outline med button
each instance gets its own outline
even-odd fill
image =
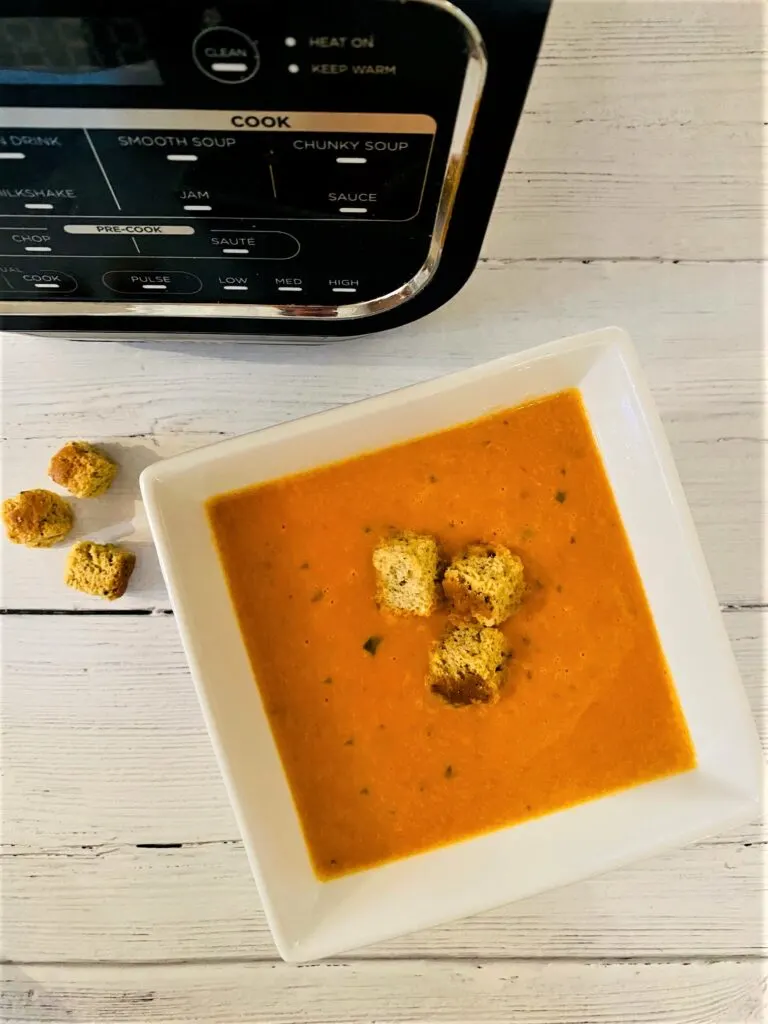
[[[158,294],[191,295],[200,291],[202,284],[199,278],[192,274],[178,271],[157,271],[153,272],[131,271],[109,271],[103,275],[102,281],[108,289],[119,294],[128,295],[147,295]]]
[[[258,72],[260,65],[260,56],[256,43],[238,29],[227,27],[214,27],[203,30],[193,42],[192,53],[194,61],[199,70],[208,77],[218,82],[226,84],[238,84],[248,81]]]

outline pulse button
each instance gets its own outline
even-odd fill
[[[248,81],[258,72],[260,65],[260,56],[256,43],[238,29],[226,27],[214,27],[203,30],[193,42],[192,53],[194,61],[199,70],[208,77],[218,82],[228,84],[238,84]]]
[[[189,295],[197,293],[203,287],[200,279],[193,274],[177,271],[111,271],[104,274],[102,279],[107,288],[116,293],[124,295],[150,295],[154,293],[181,295]]]

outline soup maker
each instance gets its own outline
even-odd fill
[[[0,17],[0,327],[10,330],[94,338],[329,338],[369,333],[411,322],[443,304],[464,284],[475,266],[544,32],[550,0],[223,0],[219,3],[184,0],[4,0]]]

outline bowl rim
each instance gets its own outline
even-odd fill
[[[264,452],[277,444],[291,444],[319,429],[338,428],[377,415],[395,418],[406,407],[414,408],[427,399],[438,401],[473,384],[533,365],[556,364],[561,360],[581,353],[599,359],[612,353],[623,365],[632,399],[642,416],[646,444],[684,541],[693,583],[700,589],[708,628],[718,634],[715,640],[722,641],[724,629],[709,573],[666,435],[640,367],[638,356],[627,334],[619,328],[607,328],[551,342],[427,381],[224,440],[151,465],[141,473],[140,485],[149,523],[190,668],[212,742],[278,950],[285,960],[299,962],[319,958],[498,905],[508,900],[483,899],[414,924],[384,926],[373,921],[353,930],[353,940],[298,942],[284,925],[252,834],[253,812],[241,799],[241,787],[217,722],[209,691],[214,682],[208,679],[201,663],[193,622],[175,564],[178,555],[164,515],[164,490],[223,459],[235,459],[247,453]],[[748,819],[760,803],[760,780],[763,764],[757,733],[742,690],[742,706],[736,708],[745,749],[742,792],[731,794],[712,816],[712,828],[679,828],[671,839],[647,843],[646,853],[662,852]],[[561,884],[637,860],[640,855],[635,849],[617,849],[613,855],[603,855],[593,869],[562,873]],[[404,859],[411,862],[437,858],[446,850],[482,843],[488,836],[482,834]],[[577,808],[593,807],[658,784],[654,782],[589,801]],[[321,886],[336,885],[340,880],[384,873],[396,860],[332,882],[316,882]],[[443,430],[486,414],[480,410],[473,416],[461,416],[437,430]],[[503,828],[492,835],[519,830],[528,822]],[[290,473],[259,477],[253,483],[294,475]],[[334,458],[314,462],[312,469],[338,461]],[[434,431],[416,431],[407,435],[405,441]],[[565,808],[554,815],[570,815],[576,808]],[[735,666],[728,677],[740,683]],[[554,887],[548,884],[532,889],[531,893]],[[214,488],[202,502],[222,492]],[[553,814],[534,821],[547,822]],[[365,446],[357,454],[372,450]],[[555,393],[559,387],[540,394]],[[595,436],[599,452],[605,455]],[[614,480],[607,476],[615,492]],[[738,693],[732,699],[739,705]]]

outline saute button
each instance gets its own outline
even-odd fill
[[[291,260],[300,252],[300,243],[294,236],[282,231],[275,230],[238,232],[225,229],[213,228],[210,235],[210,244],[221,256],[245,256],[256,259],[279,260]]]
[[[178,271],[111,271],[104,274],[102,279],[107,288],[116,293],[127,295],[145,295],[160,294],[191,295],[200,291],[202,284],[199,278],[192,274]]]

